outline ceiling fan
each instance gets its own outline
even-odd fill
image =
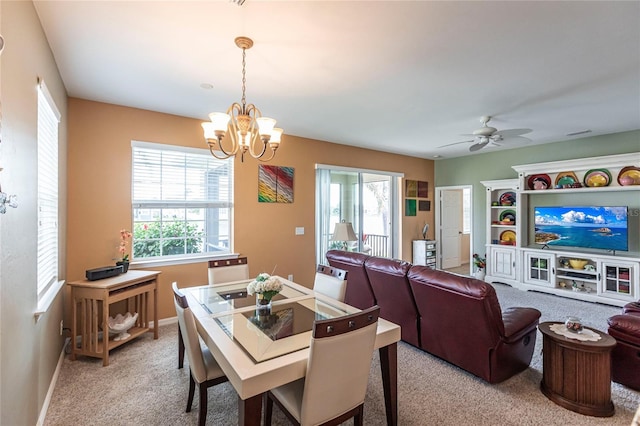
[[[471,134],[464,134],[461,136],[472,136],[473,139],[440,146],[439,148],[465,143],[475,143],[469,147],[469,151],[474,152],[479,150],[488,145],[501,146],[498,142],[509,141],[531,142],[531,139],[521,136],[522,135],[532,132],[532,129],[517,129],[497,130],[496,128],[488,126],[488,122],[491,120],[492,116],[483,116],[480,120],[483,126],[475,131]]]

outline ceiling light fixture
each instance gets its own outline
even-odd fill
[[[242,94],[241,103],[233,103],[229,108],[226,113],[214,112],[209,115],[210,122],[202,123],[205,138],[212,155],[219,159],[226,159],[240,152],[242,163],[244,159],[244,155],[248,151],[251,156],[261,161],[268,161],[272,159],[280,144],[283,129],[275,128],[276,120],[271,118],[263,117],[259,109],[252,104],[246,104],[246,50],[253,46],[253,41],[247,37],[237,37],[234,42],[242,51]],[[271,150],[271,155],[267,158],[263,158],[267,150],[267,145]]]

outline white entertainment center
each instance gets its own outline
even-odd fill
[[[487,191],[486,235],[487,261],[486,281],[506,283],[522,290],[534,290],[572,298],[621,306],[640,297],[640,152],[626,154],[513,166],[518,175],[517,179],[482,181]],[[628,206],[628,251],[615,251],[541,244],[535,242],[534,208],[541,206]],[[632,183],[620,177],[638,178]]]

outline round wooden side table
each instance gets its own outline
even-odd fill
[[[562,323],[545,322],[538,325],[543,337],[543,378],[540,385],[542,393],[555,403],[570,410],[586,415],[600,417],[608,417],[614,415],[614,406],[611,400],[611,351],[616,344],[615,339],[607,334],[591,328],[585,327],[600,335],[601,339],[597,341],[583,341],[566,337],[551,330],[552,325]]]

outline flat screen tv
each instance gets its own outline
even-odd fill
[[[628,251],[628,208],[624,206],[609,207],[605,206],[575,206],[569,207],[543,206],[534,208],[535,220],[535,243],[551,246],[564,246],[615,251]]]

